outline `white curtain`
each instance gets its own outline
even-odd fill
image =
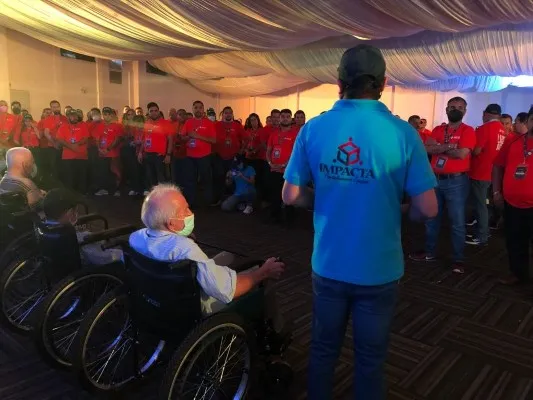
[[[492,90],[500,84],[491,75],[510,76],[533,73],[533,23],[533,2],[520,0],[314,0],[261,1],[253,0],[199,0],[189,1],[167,0],[0,0],[0,24],[56,46],[98,57],[118,59],[149,59],[154,66],[187,80],[205,91],[236,95],[265,94],[305,82],[335,82],[337,64],[343,51],[363,39],[369,39],[382,49],[387,60],[391,83],[417,88],[472,90]]]

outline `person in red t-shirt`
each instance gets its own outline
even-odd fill
[[[306,122],[306,116],[304,112],[305,111],[299,110],[295,112],[294,117],[294,124],[298,131],[301,129]]]
[[[269,166],[265,159],[268,138],[261,135],[264,130],[259,117],[256,113],[251,113],[245,122],[242,152],[245,156],[249,165],[253,167],[256,172],[256,183],[257,197],[264,201],[266,192],[264,188],[269,184],[265,180],[265,171]]]
[[[425,251],[409,255],[412,260],[430,262],[436,259],[435,252],[439,234],[442,216],[446,205],[451,227],[453,254],[452,271],[458,273],[464,273],[464,251],[466,235],[465,216],[465,207],[469,191],[469,181],[467,173],[470,169],[470,163],[471,153],[476,143],[475,129],[461,122],[467,110],[467,102],[462,97],[454,97],[448,101],[446,111],[449,123],[443,126],[439,126],[434,129],[431,136],[427,140],[425,145],[427,152],[431,154],[431,164],[437,178],[438,184],[436,191],[440,211],[436,217],[426,222],[426,236]]]
[[[216,133],[214,123],[205,117],[204,106],[200,100],[193,103],[193,118],[187,120],[181,133],[182,139],[186,144],[187,148],[186,152],[187,156],[184,170],[185,174],[183,187],[185,197],[190,205],[196,206],[196,201],[197,183],[199,177],[203,186],[204,202],[211,205],[213,200],[211,165],[211,155],[212,145],[216,145]]]
[[[513,120],[511,115],[507,114],[502,114],[500,120],[504,128],[505,133],[505,137],[513,132]]]
[[[124,169],[124,180],[130,189],[128,193],[129,196],[136,196],[142,194],[144,190],[144,180],[145,174],[143,164],[138,161],[138,156],[142,149],[144,134],[144,117],[141,115],[136,115],[134,109],[129,109],[126,113],[122,121],[125,134],[124,143],[121,150],[121,158]]]
[[[68,116],[68,123],[62,124],[58,129],[53,141],[62,147],[61,170],[65,186],[80,193],[85,194],[87,191],[87,176],[88,160],[87,145],[90,135],[86,123],[81,121],[76,110],[70,109]]]
[[[173,138],[174,134],[172,124],[167,120],[162,117],[159,107],[154,101],[147,104],[148,114],[148,118],[144,125],[144,133],[142,150],[139,154],[139,162],[143,162],[144,166],[146,181],[145,195],[148,195],[148,189],[156,185],[165,181],[165,165],[170,164],[173,147]]]
[[[180,187],[183,187],[185,180],[185,170],[187,162],[186,160],[187,150],[186,143],[183,139],[182,133],[187,116],[186,110],[180,109],[175,112],[175,120],[173,121],[174,133],[175,131],[174,140],[172,168],[172,178],[176,185]]]
[[[18,145],[30,149],[34,158],[36,165],[39,167],[37,160],[37,154],[36,150],[38,150],[40,142],[39,139],[39,131],[37,125],[33,120],[33,118],[30,114],[26,114],[23,118],[23,124],[20,132],[17,137],[14,137],[14,142]]]
[[[234,157],[242,150],[242,146],[244,134],[244,127],[238,122],[234,120],[233,109],[227,105],[222,111],[222,120],[215,122],[216,140],[215,153],[213,159],[213,184],[215,204],[213,205],[218,205],[222,202],[222,198],[226,187],[226,176],[232,165]]]
[[[487,203],[487,197],[489,188],[491,181],[492,165],[495,158],[503,144],[506,134],[503,126],[500,121],[501,113],[501,107],[497,104],[489,104],[483,113],[483,124],[476,129],[476,134],[477,142],[472,154],[471,167],[469,173],[471,181],[471,191],[474,209],[474,217],[477,222],[476,227],[476,234],[465,242],[472,245],[486,245],[488,240],[489,230],[489,219]]]
[[[120,145],[124,136],[124,130],[121,124],[114,122],[116,115],[113,109],[105,106],[102,110],[103,119],[102,123],[98,123],[94,128],[91,135],[98,149],[98,157],[97,161],[99,182],[98,186],[99,190],[94,194],[98,196],[107,195],[113,192],[115,197],[120,197],[120,192],[119,190],[121,179]]]
[[[504,209],[506,243],[511,277],[500,281],[503,284],[510,285],[520,283],[528,283],[530,279],[529,267],[530,259],[530,245],[533,238],[533,106],[528,113],[527,127],[528,132],[524,134],[508,136],[495,160],[492,175],[493,197],[496,206]]]
[[[280,126],[278,130],[274,130],[270,135],[268,140],[266,156],[270,169],[270,189],[271,217],[277,221],[281,221],[282,217],[282,208],[283,202],[281,197],[281,193],[284,183],[283,174],[290,158],[299,129],[291,126],[292,113],[288,108],[280,111]],[[286,207],[286,219],[289,220],[293,217],[294,211],[292,207]]]
[[[6,101],[0,99],[0,173],[6,168],[5,155],[6,151],[13,146],[13,138],[19,135],[20,129],[19,119],[18,116],[8,113],[8,105]]]
[[[257,158],[262,161],[263,166],[261,169],[263,176],[259,178],[256,186],[259,193],[257,197],[262,197],[262,205],[266,207],[272,196],[270,193],[271,181],[270,175],[271,171],[270,165],[268,163],[266,155],[269,137],[275,131],[279,131],[280,127],[280,110],[276,109],[272,109],[270,115],[266,120],[266,126],[259,131],[260,141],[260,149],[257,154]],[[259,169],[255,172],[261,175],[261,172],[257,172]]]
[[[55,137],[61,125],[69,123],[67,117],[61,115],[61,107],[59,102],[53,99],[49,104],[53,114],[45,119],[42,124],[43,129],[41,139],[43,140],[41,150],[41,163],[45,173],[49,178],[53,179],[58,176],[58,160],[60,157],[60,152],[59,145],[55,142]]]

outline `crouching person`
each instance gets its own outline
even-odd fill
[[[168,184],[158,184],[146,197],[142,206],[141,218],[146,228],[137,231],[130,235],[129,243],[131,248],[146,257],[163,262],[176,262],[182,260],[190,260],[197,263],[197,279],[202,291],[202,311],[204,315],[209,315],[228,306],[236,299],[252,291],[261,283],[270,279],[278,279],[285,269],[285,265],[274,257],[268,259],[264,264],[239,272],[228,266],[233,260],[229,253],[222,253],[211,260],[190,237],[194,228],[194,217],[185,198],[176,186]],[[264,296],[264,309],[267,320],[271,321],[275,331],[280,333],[284,327],[280,313],[278,312],[275,295],[269,285],[265,285]]]
[[[80,203],[77,198],[73,193],[66,189],[60,188],[53,189],[46,194],[43,203],[43,209],[46,225],[66,225],[70,224],[76,226],[78,219],[77,205]],[[112,248],[103,251],[101,246],[103,242],[96,242],[80,246],[80,252],[81,260],[83,265],[104,265],[123,261],[123,254],[121,250]],[[91,234],[87,231],[79,231],[76,233],[79,244],[81,244],[86,236]]]
[[[233,194],[224,201],[221,206],[223,211],[232,211],[237,209],[245,214],[249,214],[253,212],[253,203],[256,197],[255,180],[256,173],[253,167],[249,164],[247,159],[242,155],[237,155],[234,159],[233,165],[230,171],[228,171],[226,178],[226,184],[230,186],[234,185],[235,189]]]

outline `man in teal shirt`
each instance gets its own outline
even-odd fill
[[[315,235],[312,261],[313,277],[313,324],[310,359],[308,373],[308,399],[331,400],[334,369],[345,334],[348,318],[352,314],[355,357],[355,399],[382,400],[385,396],[383,368],[387,353],[389,333],[397,295],[397,284],[404,272],[404,261],[401,243],[401,203],[405,191],[411,198],[410,217],[415,220],[424,220],[437,214],[437,203],[434,190],[436,182],[423,145],[415,129],[406,122],[395,117],[379,99],[386,83],[384,59],[379,49],[365,44],[345,51],[339,66],[339,84],[341,100],[337,101],[331,110],[309,121],[300,132],[284,176],[283,198],[285,203],[305,207],[314,206],[314,221]],[[309,181],[314,181],[314,193],[308,186]]]

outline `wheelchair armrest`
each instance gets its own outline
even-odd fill
[[[104,229],[106,230],[110,227],[106,218],[98,214],[93,213],[91,214],[84,215],[79,217],[77,222],[76,225],[86,224],[87,223],[100,220],[104,223]]]
[[[99,232],[91,233],[85,237],[83,241],[79,244],[82,246],[104,240],[108,240],[117,237],[130,234],[131,233],[138,229],[138,227],[133,225],[127,225],[119,227],[105,230]]]

